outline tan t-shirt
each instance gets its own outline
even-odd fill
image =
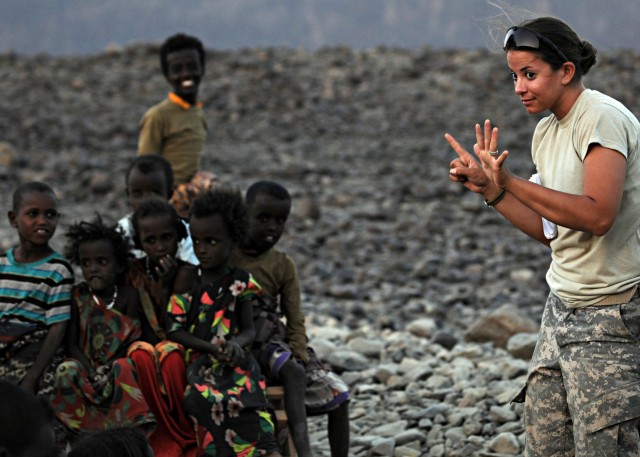
[[[551,290],[569,307],[582,307],[595,304],[610,295],[627,291],[640,281],[640,173],[639,144],[640,124],[633,114],[619,102],[597,91],[585,89],[568,114],[559,122],[554,114],[541,120],[534,133],[532,144],[532,156],[543,186],[560,191],[577,195],[582,194],[583,182],[583,162],[591,144],[597,144],[619,152],[627,158],[626,175],[621,205],[617,218],[609,231],[601,237],[589,233],[558,226],[558,237],[551,241],[552,261],[546,277]]]
[[[186,183],[200,168],[200,164],[208,129],[202,108],[198,105],[194,106],[190,105],[175,94],[170,93],[168,98],[148,110],[141,120],[138,147],[138,154],[159,154],[166,158],[171,164],[174,175],[175,184]]]
[[[288,342],[295,356],[306,362],[308,361],[306,332],[301,304],[301,295],[297,271],[294,261],[285,253],[273,247],[259,256],[249,256],[234,246],[229,263],[234,266],[249,271],[264,291],[278,302],[281,310],[286,319],[287,334]]]

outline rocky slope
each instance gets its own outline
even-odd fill
[[[470,148],[474,140],[473,125],[489,116],[501,129],[500,146],[511,151],[508,164],[519,176],[532,174],[528,148],[537,118],[527,115],[515,98],[503,55],[486,51],[418,51],[379,48],[359,53],[343,47],[312,52],[293,49],[249,49],[230,52],[208,51],[207,74],[201,91],[211,130],[204,166],[240,189],[258,179],[275,179],[287,185],[295,198],[294,212],[281,245],[298,261],[312,345],[352,387],[352,452],[354,456],[457,456],[520,455],[522,435],[521,407],[509,403],[521,385],[526,368],[526,359],[547,292],[543,277],[549,260],[548,250],[516,232],[480,199],[448,181],[448,163],[454,156],[442,136],[448,130]],[[61,196],[63,217],[54,245],[61,247],[65,228],[71,221],[91,217],[96,211],[113,221],[128,211],[124,193],[124,171],[135,153],[138,121],[145,109],[165,96],[167,88],[158,68],[156,47],[139,46],[82,58],[0,55],[0,186],[6,215],[12,190],[22,180],[40,179],[52,183]],[[640,53],[604,53],[586,83],[621,100],[636,113],[640,113]],[[326,417],[311,418],[316,455],[328,455]],[[5,218],[0,223],[0,248],[7,248],[17,241]]]

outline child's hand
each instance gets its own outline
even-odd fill
[[[108,382],[108,374],[110,369],[109,366],[104,365],[99,367],[94,371],[90,374],[91,380],[93,386],[96,391],[100,391]]]
[[[227,342],[225,347],[223,356],[223,360],[233,365],[237,365],[244,360],[246,353],[244,349],[236,342],[232,340]]]
[[[225,352],[226,340],[222,337],[218,336],[214,336],[211,342],[212,348],[210,352],[216,360],[225,361]]]
[[[158,277],[161,281],[167,280],[173,277],[177,269],[177,262],[175,258],[168,254],[158,259],[155,271]]]

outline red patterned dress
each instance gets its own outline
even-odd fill
[[[155,428],[155,420],[138,386],[138,379],[132,361],[126,358],[126,350],[130,344],[139,338],[141,333],[139,321],[95,302],[92,294],[85,283],[81,283],[73,289],[73,306],[77,306],[79,322],[79,346],[95,369],[105,375],[105,382],[97,383],[89,379],[87,369],[77,359],[68,358],[57,368],[55,387],[49,399],[59,420],[69,429],[76,432],[96,431],[119,426],[135,426],[151,429]]]

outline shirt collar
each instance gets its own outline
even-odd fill
[[[170,101],[185,110],[186,110],[190,109],[193,105],[186,101],[182,98],[173,92],[169,92],[168,96]],[[201,108],[204,106],[201,102],[197,102],[194,106]]]

